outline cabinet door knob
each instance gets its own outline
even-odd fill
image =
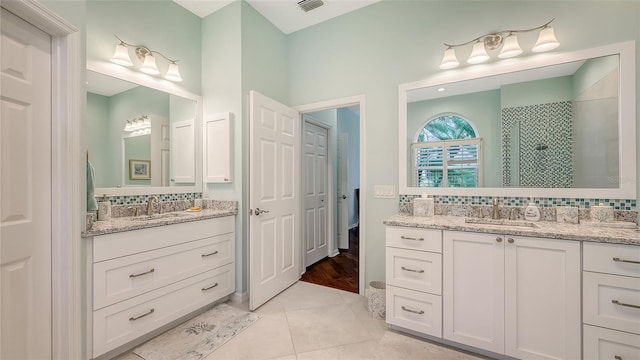
[[[496,241],[499,243],[501,243],[503,241],[502,237],[496,237]]]
[[[512,238],[508,238],[508,242],[511,244],[514,243],[514,239]]]

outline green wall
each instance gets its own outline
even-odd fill
[[[366,281],[384,279],[384,231],[383,220],[398,211],[398,199],[376,199],[371,194],[375,184],[392,184],[398,187],[398,125],[398,84],[417,81],[443,72],[438,68],[444,49],[443,42],[458,43],[467,41],[481,34],[503,29],[535,27],[553,18],[556,35],[561,44],[557,51],[571,51],[640,38],[640,3],[627,1],[562,1],[544,2],[544,7],[537,1],[383,1],[359,10],[289,35],[290,101],[292,105],[305,104],[359,94],[367,97],[365,181],[369,193],[360,195],[366,200],[366,223],[362,223],[366,245]],[[534,39],[521,46],[530,48]],[[313,64],[313,71],[309,71],[309,64]]]
[[[87,44],[87,60],[109,61],[112,56],[118,41],[114,35],[119,36],[125,43],[140,45],[159,52],[173,60],[179,60],[180,72],[183,79],[179,86],[195,94],[201,94],[201,19],[197,16],[170,0],[118,1],[96,0],[89,0],[87,4],[86,23],[87,38],[91,40]],[[165,72],[169,63],[157,55],[156,62],[161,72]],[[137,57],[134,62],[138,62]]]

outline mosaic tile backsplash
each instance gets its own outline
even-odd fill
[[[579,219],[584,220],[590,219],[590,207],[601,203],[614,208],[614,216],[616,221],[637,222],[638,216],[637,207],[635,199],[579,198],[502,197],[482,196],[433,196],[435,204],[435,215],[467,216],[472,217],[483,217],[490,216],[492,200],[496,197],[501,207],[501,218],[509,218],[511,208],[521,208],[516,213],[519,219],[523,218],[524,209],[531,201],[539,206],[541,211],[541,221],[556,221],[556,207],[579,207]],[[420,195],[399,195],[399,211],[403,213],[413,213],[413,207],[412,200]]]
[[[156,195],[152,194],[148,195],[141,195],[119,196],[107,196],[106,199],[101,196],[96,196],[96,201],[105,201],[108,199],[111,203],[111,205],[123,205],[142,204],[142,203],[146,204],[150,196],[155,196],[158,200],[162,202],[177,201],[181,200],[190,201],[196,199],[202,199],[202,193],[185,193],[181,194],[160,194]]]

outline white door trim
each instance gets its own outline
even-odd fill
[[[331,136],[335,136],[336,129],[311,117],[306,114],[301,114],[302,120],[302,128],[304,129],[305,123],[309,123],[327,130],[328,134],[327,139],[327,155],[328,159],[327,174],[327,195],[328,199],[327,204],[327,226],[326,233],[328,234],[327,251],[327,256],[332,257],[336,256],[339,252],[333,252],[334,246],[337,242],[334,232],[334,206],[335,202],[334,198],[336,195],[333,182],[333,175],[335,163],[333,157],[335,149],[334,150],[330,140]],[[307,265],[304,250],[305,246],[301,246],[301,250],[303,250],[301,274],[305,274]],[[304,171],[304,167],[301,166],[301,172],[303,175],[301,178],[301,192],[304,193],[306,173]],[[306,234],[306,221],[302,221],[301,233]],[[301,209],[303,209],[303,204],[301,203]],[[302,197],[300,202],[304,201]],[[303,158],[301,155],[301,162]]]
[[[314,103],[296,106],[292,107],[297,110],[302,114],[306,113],[338,108],[354,105],[359,105],[360,109],[360,170],[360,224],[364,226],[359,226],[359,267],[358,271],[359,275],[359,291],[360,295],[364,295],[366,283],[365,271],[366,249],[364,230],[366,222],[366,196],[367,192],[366,169],[366,95],[357,95],[349,97],[335,99]]]
[[[80,122],[83,97],[82,90],[82,48],[80,32],[71,24],[35,0],[23,0],[19,1],[3,1],[1,6],[52,36],[52,185],[52,235],[52,355],[53,359],[82,359],[82,344],[83,340],[82,321],[83,297],[81,291],[81,244],[80,233],[83,228],[82,193],[83,183],[80,138]]]

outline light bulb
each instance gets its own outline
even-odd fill
[[[141,71],[147,74],[156,75],[160,73],[156,64],[154,56],[150,53],[145,55],[143,64],[142,65],[140,69],[140,71]]]
[[[551,26],[547,26],[541,30],[538,39],[536,43],[532,49],[533,52],[543,52],[551,50],[557,48],[560,44],[556,38],[554,32],[553,28]]]
[[[165,76],[166,79],[172,81],[176,82],[180,82],[183,80],[180,74],[178,65],[174,62],[173,62],[169,64],[168,70]]]
[[[450,47],[445,50],[443,58],[441,63],[440,66],[441,69],[451,69],[456,67],[460,64],[455,54],[455,49],[451,47]]]
[[[121,43],[117,45],[116,44],[116,49],[111,59],[111,62],[121,65],[126,66],[132,66],[133,64],[131,60],[128,52],[128,48],[122,43]]]
[[[517,38],[515,34],[509,34],[504,41],[504,44],[498,56],[500,58],[507,58],[514,57],[520,55],[523,51],[519,45]]]
[[[477,64],[482,63],[488,60],[489,60],[489,56],[486,51],[484,44],[484,42],[479,41],[474,44],[471,54],[467,62],[470,64]]]

